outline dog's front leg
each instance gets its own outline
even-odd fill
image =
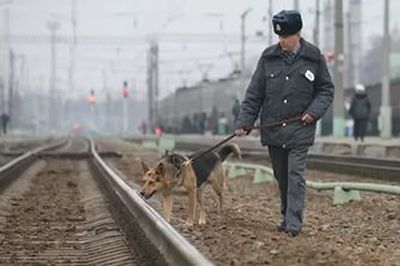
[[[188,193],[188,200],[189,206],[188,211],[188,217],[186,223],[187,225],[192,226],[193,226],[193,222],[195,218],[196,208],[196,202],[197,192],[196,188],[192,188],[187,191]]]
[[[163,203],[164,217],[169,223],[171,218],[172,212],[172,196],[170,191],[167,191],[163,193]]]

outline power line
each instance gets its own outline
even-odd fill
[[[76,36],[76,40],[81,44],[92,45],[145,45],[151,39],[156,39],[160,42],[183,43],[207,43],[236,42],[240,41],[240,34],[226,34],[222,36],[221,34],[213,34],[183,33],[177,33],[175,34],[152,35],[137,37],[111,36]],[[1,42],[9,43],[36,44],[46,44],[51,42],[51,37],[47,35],[29,35],[13,34],[15,35],[3,36],[0,39]],[[66,35],[57,35],[54,41],[58,44],[70,44],[74,37]],[[255,43],[262,43],[264,40],[258,37],[253,36],[253,38],[249,38],[245,41],[251,41]]]

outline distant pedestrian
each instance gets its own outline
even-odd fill
[[[371,107],[370,101],[365,89],[365,86],[361,84],[357,84],[355,87],[355,94],[351,102],[350,108],[349,112],[354,121],[354,127],[353,134],[356,141],[360,138],[363,142],[366,131],[368,123]]]
[[[157,126],[159,127],[156,127],[155,132],[156,136],[161,137],[163,133],[163,128],[161,126]]]
[[[192,131],[193,127],[190,117],[187,115],[185,115],[182,120],[181,131],[181,133],[193,133]]]
[[[232,113],[234,120],[234,124],[236,124],[238,116],[239,116],[240,108],[240,104],[238,99],[236,98],[233,105],[232,109]]]
[[[214,105],[211,112],[208,122],[208,128],[212,133],[213,134],[217,134],[218,130],[218,108]]]
[[[144,136],[145,135],[147,134],[147,123],[143,120],[139,127],[139,128]]]
[[[4,113],[0,116],[0,118],[2,126],[2,131],[3,135],[6,135],[7,133],[7,128],[10,118],[8,114]]]
[[[204,134],[206,126],[207,116],[208,115],[204,112],[202,112],[201,114],[200,112],[199,125],[200,133],[203,134]]]
[[[221,113],[218,119],[218,133],[219,135],[223,135],[227,133],[228,120],[227,119],[224,113]]]

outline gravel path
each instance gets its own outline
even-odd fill
[[[273,183],[253,184],[251,176],[243,176],[235,179],[229,179],[227,183],[228,187],[225,193],[225,208],[220,214],[216,210],[216,198],[210,188],[206,189],[205,197],[208,210],[207,225],[190,228],[184,227],[183,223],[186,217],[187,199],[182,193],[176,196],[174,203],[172,225],[218,265],[400,265],[400,202],[398,197],[384,194],[362,193],[363,200],[336,207],[332,206],[332,192],[318,192],[308,189],[306,199],[305,222],[302,234],[294,239],[276,231],[275,226],[279,218],[279,197],[277,185]],[[159,157],[157,153],[145,150],[133,144],[115,140],[101,143],[100,147],[104,150],[117,150],[123,154],[123,159],[109,159],[109,163],[126,175],[128,185],[140,184],[142,172],[139,160],[154,162]],[[316,171],[306,171],[306,177],[310,180],[336,180],[359,181],[357,177],[342,176]],[[156,210],[160,210],[161,204],[157,202],[152,204]],[[156,201],[161,198],[156,196]]]

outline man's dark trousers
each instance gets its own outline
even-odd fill
[[[282,225],[286,230],[300,232],[302,225],[305,194],[305,185],[304,172],[307,154],[309,146],[301,146],[291,149],[287,149],[276,146],[268,146],[268,148],[272,163],[275,177],[278,181],[281,199],[281,212],[283,216],[283,220]]]

